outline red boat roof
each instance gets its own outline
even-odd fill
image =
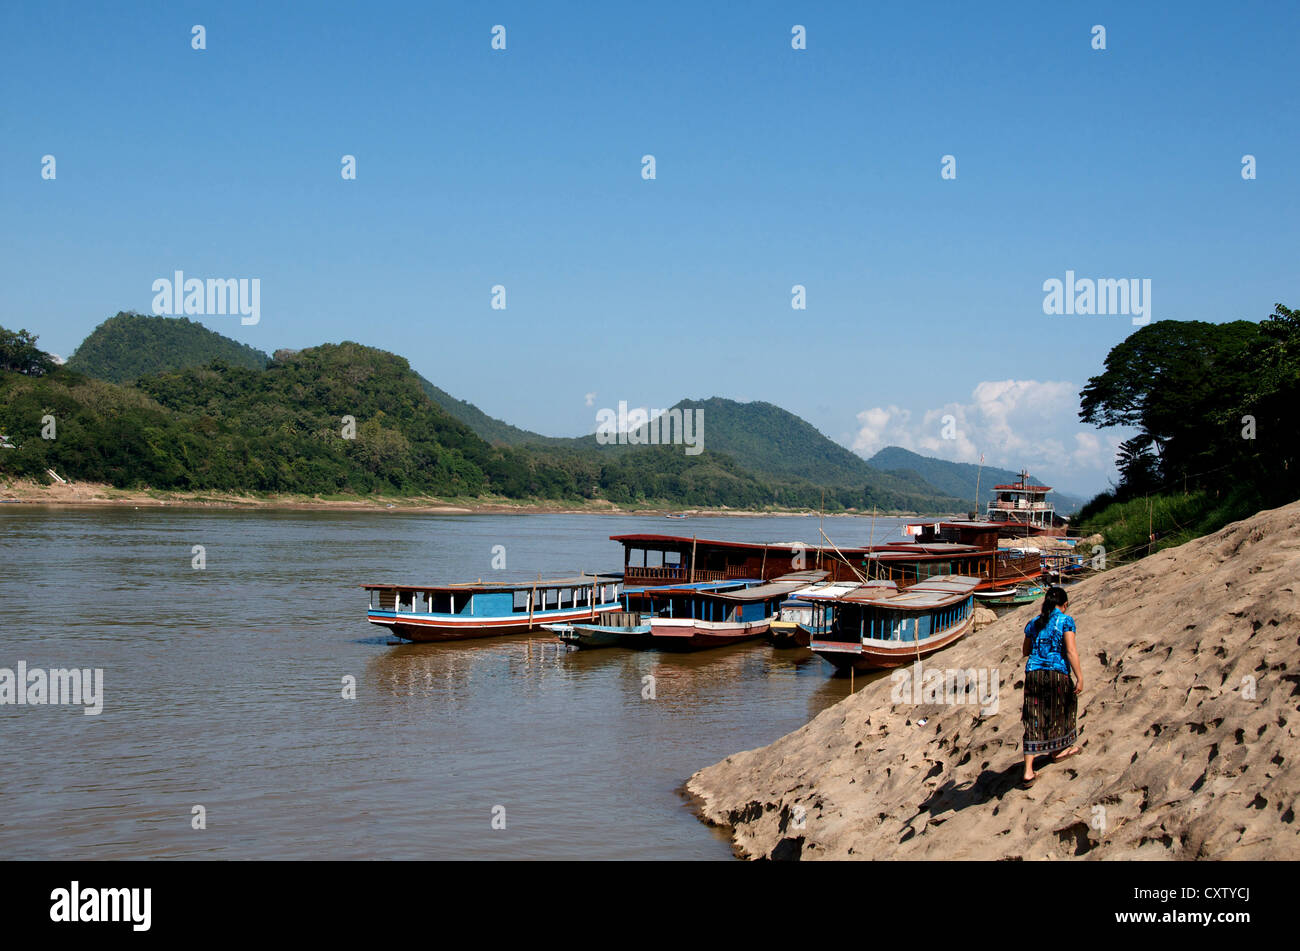
[[[762,543],[725,541],[657,534],[626,534],[610,536],[610,539],[625,545],[642,543],[678,544],[688,547],[692,545],[701,545],[745,549],[760,552],[764,549],[793,549],[797,547],[807,551],[832,550],[823,546],[794,541]],[[851,546],[840,548],[845,551],[862,551],[864,547]]]
[[[1045,493],[1051,491],[1051,487],[1034,485],[1018,484],[997,485],[993,487],[995,490],[1018,491],[1033,493]]]

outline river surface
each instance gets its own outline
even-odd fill
[[[818,542],[818,518],[690,518],[572,515],[493,515],[45,507],[0,505],[0,669],[103,668],[103,710],[94,717],[73,706],[0,704],[0,854],[7,858],[435,859],[440,858],[724,859],[732,854],[724,836],[697,821],[677,791],[692,772],[737,751],[771,743],[848,694],[849,683],[807,650],[775,651],[763,641],[686,655],[618,649],[574,652],[544,633],[433,645],[401,645],[365,621],[364,581],[439,582],[622,569],[622,550],[608,535],[641,531],[735,540]],[[827,518],[823,526],[837,545],[901,539],[901,519]],[[506,572],[493,570],[494,546],[505,546]],[[644,675],[654,675],[655,699],[642,699]],[[355,700],[342,696],[348,678],[355,678]]]

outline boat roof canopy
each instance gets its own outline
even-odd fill
[[[749,602],[760,601],[775,597],[782,597],[795,591],[804,586],[800,581],[782,581],[768,583],[732,592],[706,592],[708,597],[728,601]]]
[[[839,597],[840,602],[877,606],[905,610],[921,610],[946,606],[969,597],[980,582],[979,578],[955,575],[944,575],[930,578],[901,590],[891,581],[875,581],[860,585]],[[814,594],[808,596],[808,600],[834,600],[829,597]]]
[[[502,592],[565,587],[586,587],[594,585],[620,582],[623,576],[621,570],[605,574],[583,575],[566,578],[540,579],[524,581],[485,582],[481,581],[453,584],[415,584],[369,583],[359,586],[367,590],[381,589],[386,590],[459,593]]]
[[[611,535],[610,539],[626,546],[661,547],[672,549],[702,546],[741,549],[752,551],[773,550],[802,550],[811,552],[822,551],[828,553],[831,549],[818,545],[794,541],[774,542],[737,542],[659,534],[633,533],[635,534]],[[842,550],[857,551],[865,550],[860,547],[849,547]]]

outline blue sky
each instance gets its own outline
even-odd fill
[[[1077,391],[1133,326],[1129,317],[1044,315],[1042,282],[1074,270],[1080,277],[1150,279],[1153,319],[1264,319],[1278,300],[1296,306],[1300,273],[1294,42],[1300,22],[1297,4],[876,4],[466,4],[43,4],[6,5],[0,19],[4,77],[0,146],[1,324],[39,332],[44,347],[66,356],[99,321],[122,309],[150,312],[153,281],[181,268],[188,276],[260,278],[261,323],[203,317],[204,324],[264,350],[350,339],[398,352],[439,386],[514,424],[553,435],[592,432],[599,407],[668,406],[684,396],[777,402],[865,455],[891,441],[934,455],[1032,469],[1069,490],[1101,489],[1110,473],[1111,437],[1077,424]],[[791,50],[792,25],[807,27],[807,50]],[[342,155],[356,155],[357,180],[340,178]],[[807,310],[791,310],[792,285],[807,287]],[[1258,179],[1242,180],[1242,155],[1256,155]],[[961,438],[940,438],[941,416],[951,414]],[[191,49],[191,25],[205,25],[207,49]],[[507,310],[490,309],[494,284],[506,286]],[[490,49],[493,25],[506,26],[507,49]],[[655,155],[657,179],[642,180],[641,156]],[[1092,49],[1092,25],[1105,25],[1107,50]],[[942,155],[956,157],[956,179],[940,178]],[[40,177],[45,154],[57,158],[57,179]]]

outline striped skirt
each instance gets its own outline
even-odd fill
[[[1077,736],[1076,720],[1077,697],[1069,674],[1048,670],[1033,670],[1025,674],[1022,720],[1024,727],[1024,754],[1050,753],[1067,748],[1075,743]]]

